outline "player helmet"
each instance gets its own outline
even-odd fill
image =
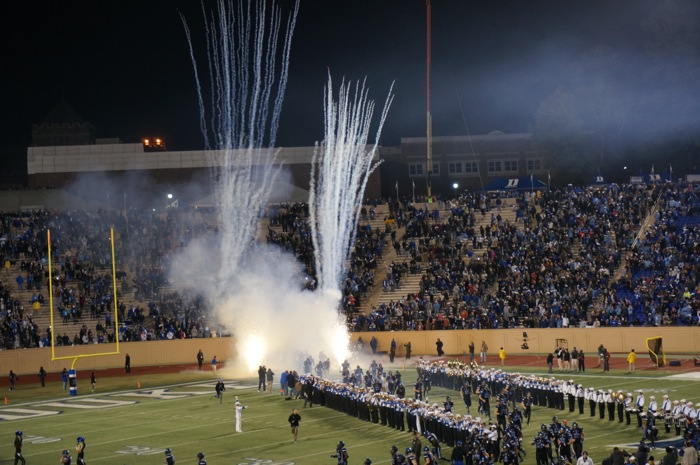
[[[344,440],[343,442],[342,440],[338,442],[338,447],[345,447],[345,445]]]
[[[199,452],[197,455],[198,458],[200,459],[204,458],[205,454],[203,452]]]
[[[427,446],[425,446],[424,449],[425,452],[429,452],[430,450],[431,449]]]
[[[366,458],[363,464],[364,465],[371,465],[372,463],[371,459],[370,458]]]
[[[394,453],[398,452],[398,449],[395,445],[391,447],[390,452],[390,453],[394,454]]]
[[[17,430],[16,433],[16,435],[21,436],[23,435],[23,432],[21,430]]]
[[[63,450],[63,455],[68,455],[70,454],[69,450]]]
[[[77,436],[77,442],[84,442],[85,440],[83,436],[79,436],[78,438]]]
[[[412,452],[412,448],[408,447],[405,449],[405,453],[408,454]]]
[[[166,448],[164,451],[165,454],[167,454],[171,453],[171,449],[170,448]]]

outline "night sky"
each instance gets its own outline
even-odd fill
[[[29,144],[32,123],[41,121],[63,96],[79,114],[97,128],[97,137],[117,137],[126,142],[135,142],[146,136],[164,136],[170,150],[202,149],[194,79],[179,10],[188,20],[195,40],[201,39],[201,9],[199,1],[172,0],[39,2],[30,0],[3,3],[0,32],[1,83],[0,88],[0,147],[21,147]],[[634,93],[649,94],[648,82],[637,78],[648,73],[650,62],[648,19],[663,2],[642,0],[617,1],[433,0],[432,114],[434,135],[484,134],[493,130],[508,132],[529,132],[539,103],[558,88],[569,88],[591,80],[596,73],[581,75],[581,64],[594,50],[613,50],[617,71],[608,76],[604,65],[601,79],[614,79],[613,86],[634,97]],[[425,136],[425,90],[426,16],[425,0],[302,0],[292,47],[289,78],[277,146],[311,145],[322,137],[323,91],[329,70],[334,80],[367,78],[370,95],[381,105],[393,80],[396,97],[384,130],[382,145],[398,144],[400,137]],[[696,24],[700,14],[699,2],[670,2],[686,21]],[[694,98],[697,93],[697,76],[678,83],[679,91]],[[675,49],[684,61],[690,54],[690,74],[697,63],[697,44],[690,44],[687,51]],[[699,115],[691,110],[678,117],[689,119],[680,124],[698,128]]]

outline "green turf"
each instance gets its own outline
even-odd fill
[[[57,415],[1,422],[0,441],[3,445],[0,464],[13,463],[11,447],[15,429],[23,430],[25,434],[24,452],[28,465],[57,463],[62,449],[74,451],[76,436],[83,435],[87,440],[86,462],[90,464],[164,464],[163,448],[171,447],[178,463],[196,463],[196,452],[204,451],[209,465],[254,463],[253,458],[270,461],[265,463],[336,464],[330,457],[338,440],[346,441],[352,465],[361,464],[365,457],[371,457],[374,463],[389,463],[389,449],[393,444],[402,449],[410,445],[410,433],[396,431],[384,426],[367,423],[323,407],[302,408],[302,401],[287,401],[277,394],[269,395],[257,392],[254,380],[228,380],[222,408],[212,396],[214,382],[209,375],[195,372],[167,375],[127,376],[98,380],[98,391],[92,395],[88,382],[81,378],[78,397],[70,398],[57,382],[44,387],[20,385],[9,404],[0,407],[0,415],[13,408],[63,411]],[[530,443],[541,423],[549,423],[554,414],[583,426],[586,434],[585,447],[598,464],[614,445],[637,443],[642,436],[634,420],[632,426],[590,418],[587,405],[584,415],[534,407],[532,423],[524,431],[524,442],[528,455],[524,463],[534,464],[534,450]],[[672,399],[691,398],[697,394],[697,383],[658,377],[657,373],[642,372],[632,375],[614,371],[605,374],[590,369],[585,375],[555,374],[591,387],[628,390],[645,389],[647,397],[654,391],[659,399],[667,391]],[[87,410],[64,407],[43,407],[37,404],[62,400],[80,401],[91,399],[138,402],[129,405]],[[293,407],[298,407],[302,418],[299,443],[293,443],[287,419]],[[158,399],[125,395],[137,391],[137,381],[141,384],[141,393],[161,388],[172,394],[184,394],[182,398]],[[243,433],[234,433],[234,415],[233,402],[236,394],[248,408],[244,412]],[[455,397],[456,392],[434,387],[429,400],[441,403],[447,394]],[[416,371],[407,370],[404,375],[405,382],[413,382]],[[459,413],[465,412],[461,401],[456,403]],[[658,450],[651,453],[661,458],[663,452]]]

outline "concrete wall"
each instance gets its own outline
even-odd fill
[[[369,351],[369,343],[372,337],[377,337],[379,351],[388,352],[392,338],[396,339],[398,356],[404,355],[404,344],[410,340],[413,355],[427,354],[436,355],[435,341],[440,338],[444,344],[443,349],[447,355],[459,355],[468,354],[468,344],[473,340],[478,354],[482,340],[486,342],[489,349],[489,353],[495,355],[502,346],[509,354],[547,354],[555,348],[558,339],[563,339],[570,350],[575,347],[589,353],[596,353],[601,342],[612,353],[627,353],[633,348],[639,353],[646,352],[646,338],[661,336],[665,353],[700,354],[700,327],[667,327],[653,328],[632,328],[602,328],[542,329],[522,329],[443,331],[352,333],[351,337],[355,343],[360,336],[365,343],[365,348]],[[527,331],[529,349],[523,351],[523,331]]]
[[[201,348],[207,365],[215,355],[221,361],[231,360],[235,357],[234,338],[198,338],[182,340],[120,343],[120,354],[80,358],[74,367],[79,371],[123,367],[126,353],[130,355],[132,368],[138,367],[177,364],[196,364],[196,354]],[[11,368],[20,376],[24,374],[37,374],[41,365],[49,373],[60,372],[64,367],[70,369],[74,357],[78,355],[104,353],[116,351],[116,344],[95,344],[70,347],[57,347],[55,353],[56,357],[70,356],[70,359],[51,361],[51,348],[11,350],[0,351],[0,368],[5,379]]]

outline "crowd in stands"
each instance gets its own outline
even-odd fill
[[[686,325],[699,323],[700,317],[698,278],[700,273],[700,186],[692,184],[670,184],[661,186],[658,190],[658,208],[654,213],[654,222],[632,249],[627,260],[627,274],[608,293],[606,304],[607,313],[635,325],[656,325],[669,324]]]
[[[520,194],[506,203],[500,195],[466,193],[450,200],[433,203],[389,202],[389,214],[380,228],[369,225],[378,201],[365,205],[342,289],[342,306],[353,330],[405,330],[482,328],[697,324],[700,320],[700,232],[700,187],[694,184],[678,183],[653,185],[607,185]],[[221,331],[216,323],[207,319],[209,305],[202,295],[184,285],[172,289],[165,277],[174,255],[193,240],[209,235],[216,227],[215,211],[178,207],[160,215],[150,211],[82,211],[5,213],[0,215],[0,261],[4,266],[0,303],[3,347],[37,347],[50,341],[49,327],[38,328],[34,317],[52,301],[62,323],[77,326],[68,341],[76,343],[122,340],[172,339],[204,336]],[[313,246],[306,204],[272,205],[265,213],[269,220],[267,241],[294,255],[306,267],[307,287],[314,290],[316,282]],[[401,279],[408,274],[421,274],[421,290],[369,310],[364,306],[373,289],[388,291],[401,289]],[[123,298],[114,316],[111,261],[110,226],[114,226],[119,267],[116,274],[120,295],[133,296],[130,305]],[[53,300],[48,297],[47,233],[51,229]],[[377,272],[387,246],[392,246],[399,256]],[[66,343],[65,335],[56,334],[57,342]]]
[[[50,327],[38,328],[34,322],[39,311],[45,313],[49,303],[48,282],[47,230],[51,231],[51,261],[55,318],[63,323],[64,330],[57,333],[55,343],[59,345],[111,342],[117,337],[124,341],[208,336],[219,329],[217,325],[207,323],[207,310],[199,293],[182,290],[172,291],[167,288],[166,276],[168,264],[175,253],[192,239],[205,235],[209,230],[206,217],[192,209],[171,210],[165,215],[131,209],[125,212],[94,211],[34,211],[0,215],[0,263],[4,264],[4,278],[0,284],[2,318],[0,348],[42,347],[50,344]],[[122,298],[115,316],[111,263],[110,226],[114,227],[119,268],[116,275],[120,295],[133,295],[133,302],[128,306]],[[75,331],[65,331],[65,324],[75,324]],[[14,274],[19,266],[19,275],[10,277],[11,269]]]
[[[355,237],[354,248],[349,259],[349,266],[342,290],[342,310],[347,314],[352,315],[368,295],[375,283],[375,270],[382,255],[387,236],[392,235],[392,228],[388,226],[381,228],[374,228],[369,224],[365,223],[358,226]],[[269,210],[269,223],[267,239],[269,244],[274,244],[295,256],[305,267],[309,280],[307,288],[314,289],[317,281],[315,274],[314,252],[311,228],[308,222],[308,204],[292,204],[275,206]]]
[[[698,186],[682,184],[653,186],[614,185],[571,188],[536,195],[523,195],[516,200],[516,221],[504,221],[500,204],[494,207],[483,194],[467,194],[451,201],[449,217],[441,221],[438,214],[406,204],[406,232],[400,249],[410,256],[410,264],[422,263],[422,291],[372,309],[371,315],[356,318],[354,330],[400,330],[525,327],[609,326],[651,324],[698,324],[699,299],[698,274],[700,266],[697,237],[700,220],[697,196]],[[640,262],[649,269],[656,262],[656,285],[645,302],[639,301],[644,292],[625,283],[649,283],[649,272],[637,279]],[[654,211],[657,219],[643,240],[635,242],[636,234]],[[613,279],[626,252],[628,256],[628,273],[619,283]],[[636,312],[632,312],[629,296],[636,297]],[[654,260],[645,256],[651,252],[657,253]],[[487,222],[476,227],[478,217]],[[670,293],[680,298],[674,301],[668,298]],[[627,289],[627,299],[618,297]]]

